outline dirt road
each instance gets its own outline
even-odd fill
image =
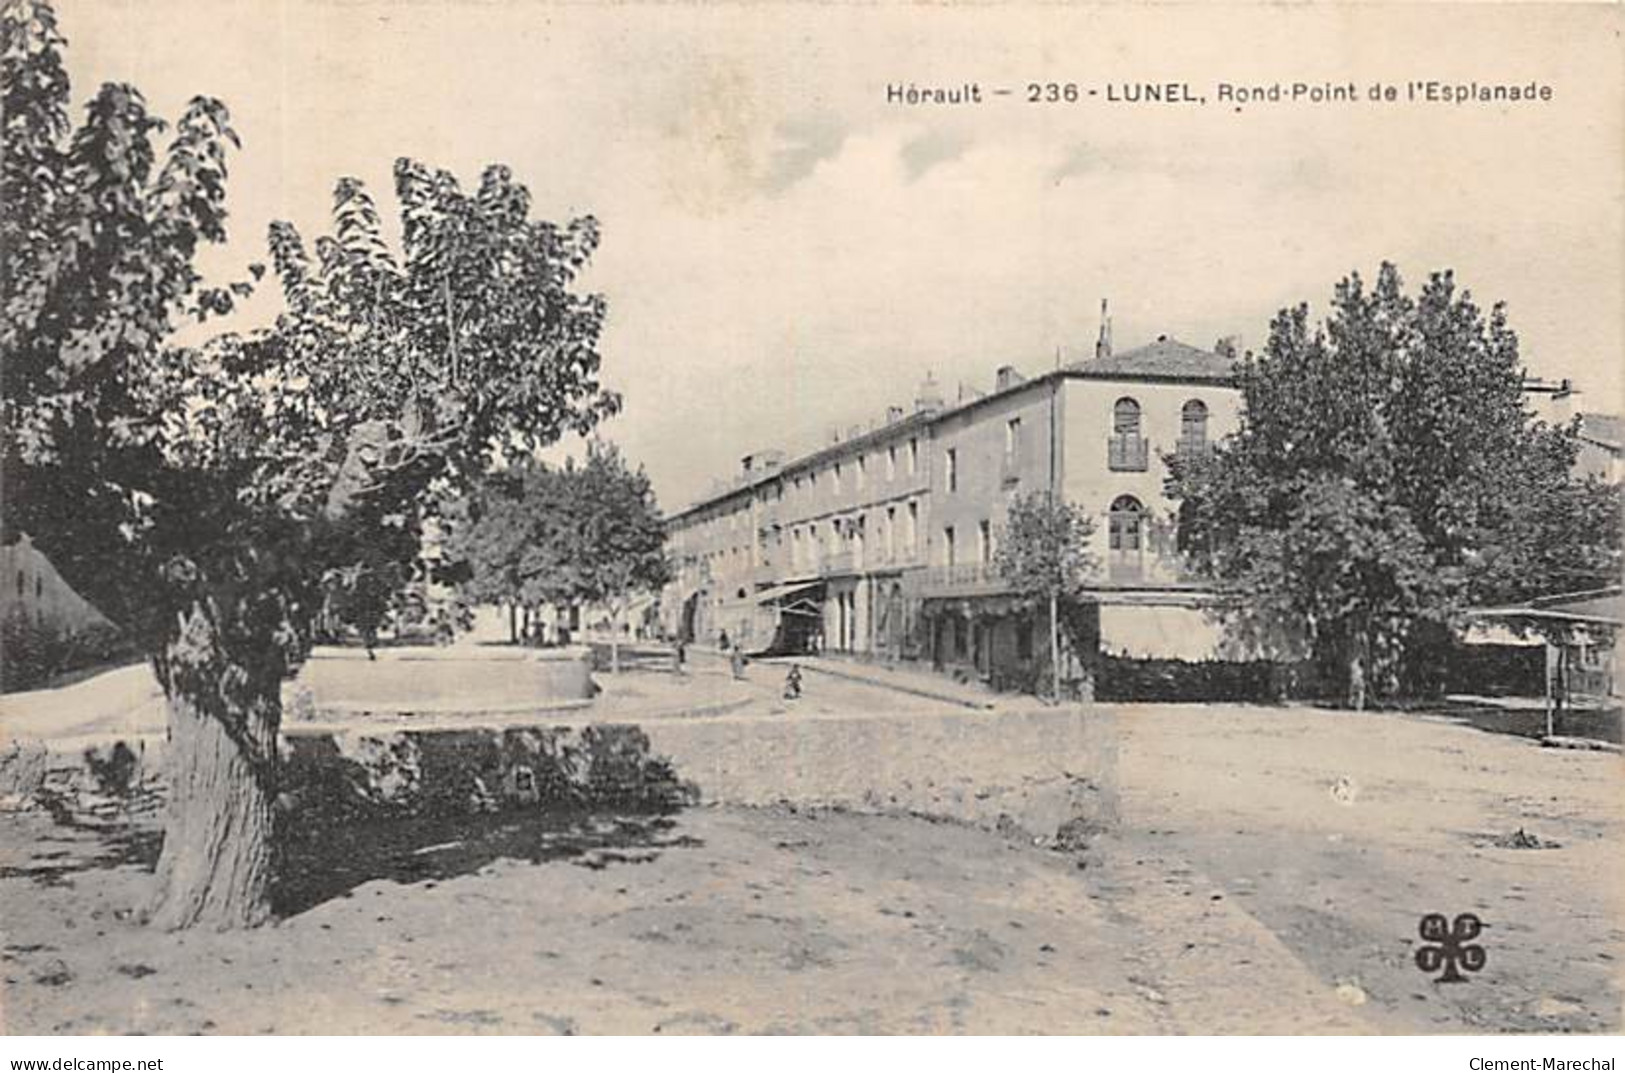
[[[276,927],[245,934],[156,934],[131,916],[149,896],[157,831],[98,832],[57,826],[41,812],[0,814],[0,925],[4,926],[5,1032],[1255,1032],[1619,1031],[1620,1023],[1622,777],[1619,756],[1542,749],[1531,742],[1413,718],[1293,709],[1127,706],[1114,710],[1122,829],[1079,854],[1044,851],[992,832],[900,815],[704,808],[671,817],[502,820],[454,830],[347,830],[289,867],[297,911]],[[1430,912],[1481,916],[1489,963],[1465,983],[1441,984],[1414,967],[1418,918]],[[837,688],[821,693],[817,705],[869,699]]]
[[[244,934],[161,935],[124,918],[152,880],[138,864],[81,866],[99,844],[85,834],[46,829],[42,816],[4,816],[6,846],[31,842],[32,878],[13,871],[0,884],[5,913],[5,1030],[12,1033],[837,1032],[1058,1032],[1359,1031],[1364,1026],[1262,929],[1201,889],[1186,897],[1153,862],[1116,861],[1081,870],[1073,857],[1013,844],[989,833],[911,818],[701,808],[665,823],[605,825],[599,830],[492,830],[481,840],[405,851],[423,861],[419,878],[372,879],[275,927]],[[1234,987],[1238,964],[1251,984]]]
[[[1291,949],[1328,987],[1340,987],[1379,1032],[1621,1030],[1620,968],[1625,954],[1625,853],[1625,766],[1618,755],[1545,749],[1530,741],[1407,716],[1298,709],[1126,706],[1117,713],[1122,736],[1119,769],[1125,849],[1158,853],[1207,875]],[[1437,984],[1413,965],[1419,917],[1429,913],[1476,913],[1485,923],[1486,968],[1463,984]]]

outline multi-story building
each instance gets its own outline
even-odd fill
[[[1164,338],[1132,351],[1113,355],[1105,330],[1093,356],[1028,378],[1009,366],[998,369],[991,392],[964,391],[949,405],[928,376],[910,413],[894,407],[877,426],[850,430],[820,450],[787,462],[777,454],[747,455],[734,482],[667,521],[675,577],[662,602],[665,628],[710,642],[726,637],[750,650],[851,652],[891,659],[917,659],[1016,686],[1041,672],[1046,656],[1044,619],[999,576],[992,563],[1010,499],[1021,491],[1048,490],[1082,506],[1097,518],[1094,555],[1101,565],[1083,637],[1095,632],[1110,651],[1187,656],[1211,655],[1218,636],[1202,612],[1204,592],[1181,568],[1172,504],[1163,496],[1164,453],[1200,450],[1235,426],[1240,403],[1231,378],[1232,358]]]

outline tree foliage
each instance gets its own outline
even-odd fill
[[[395,561],[415,553],[424,518],[501,456],[525,456],[571,430],[585,433],[619,404],[598,382],[602,298],[575,292],[576,279],[600,239],[591,216],[561,226],[530,218],[530,195],[505,167],[490,166],[470,193],[451,175],[403,158],[394,167],[403,241],[392,251],[371,195],[353,178],[336,184],[332,232],[308,247],[291,224],[273,224],[268,246],[287,305],[272,328],[182,347],[173,338],[178,325],[230,312],[251,281],[208,287],[193,263],[200,245],[225,241],[227,153],[238,145],[223,103],[195,97],[169,137],[133,86],[103,85],[73,126],[55,14],[45,0],[0,0],[0,72],[6,120],[0,219],[6,525],[27,532],[74,587],[145,643],[171,705],[174,770],[162,921],[247,923],[264,917],[270,800],[274,799],[279,683],[304,659],[326,586],[344,574],[386,568],[366,551],[389,546]]]
[[[1095,522],[1081,506],[1059,499],[1046,490],[1019,494],[1011,500],[994,552],[994,567],[1014,591],[1047,597],[1053,594],[1064,599],[1076,598],[1099,565],[1089,548]]]
[[[1391,693],[1423,684],[1439,648],[1466,608],[1616,580],[1619,568],[1619,490],[1572,475],[1577,446],[1572,430],[1538,422],[1527,408],[1517,339],[1500,304],[1485,315],[1448,272],[1433,274],[1415,298],[1406,294],[1395,266],[1384,264],[1371,288],[1356,273],[1337,285],[1325,324],[1312,325],[1307,305],[1281,311],[1272,322],[1267,348],[1237,365],[1244,406],[1241,427],[1205,457],[1172,459],[1168,491],[1181,502],[1182,539],[1200,567],[1234,595],[1229,625],[1237,635],[1276,654],[1310,654],[1357,704],[1367,691]]]
[[[465,593],[470,599],[527,606],[611,603],[638,591],[657,591],[668,579],[663,523],[648,478],[641,469],[631,471],[614,445],[594,440],[580,466],[572,459],[560,468],[529,460],[487,476],[455,513],[447,554],[468,564]]]

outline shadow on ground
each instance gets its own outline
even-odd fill
[[[74,874],[132,866],[149,872],[154,870],[162,845],[163,833],[155,824],[132,822],[87,822],[76,818],[64,809],[49,808],[51,824],[40,832],[29,853],[17,855],[15,864],[0,865],[0,879],[21,878],[46,886],[71,886]]]
[[[649,862],[666,849],[695,847],[703,843],[677,831],[677,821],[670,812],[610,812],[543,808],[534,812],[440,818],[389,819],[322,827],[308,825],[287,830],[280,838],[278,875],[273,886],[273,908],[280,918],[297,915],[368,882],[381,879],[403,884],[442,880],[475,873],[500,859],[540,863],[563,861],[599,870],[617,864]]]
[[[1447,702],[1416,713],[1452,720],[1491,733],[1538,739],[1546,737],[1546,719],[1544,711],[1538,707],[1504,707],[1456,702]],[[1617,743],[1624,741],[1620,710],[1570,709],[1554,713],[1553,734],[1559,737],[1581,738]]]
[[[528,810],[434,818],[389,818],[320,825],[310,821],[287,823],[278,833],[277,866],[272,889],[273,909],[279,918],[293,917],[376,879],[408,884],[473,875],[496,861],[565,862],[593,869],[654,861],[664,850],[704,845],[700,840],[680,832],[672,811],[607,810],[544,806]],[[156,868],[165,835],[155,814],[127,821],[92,823],[52,809],[50,821],[38,814],[29,851],[0,868],[0,879],[21,879],[49,887],[70,887],[78,874],[132,867],[151,874]]]

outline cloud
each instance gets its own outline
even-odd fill
[[[847,128],[837,119],[830,116],[805,116],[786,120],[778,124],[775,131],[778,141],[769,160],[763,186],[768,193],[780,193],[809,176],[821,162],[837,157],[847,137]]]
[[[934,167],[956,160],[962,156],[970,144],[969,137],[954,131],[943,129],[934,129],[905,143],[899,152],[906,171],[907,181],[911,183],[918,180]]]

